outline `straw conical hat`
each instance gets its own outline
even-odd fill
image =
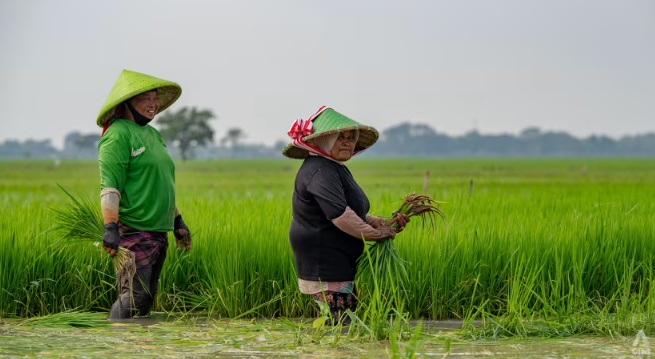
[[[111,119],[115,112],[115,108],[124,101],[142,93],[155,89],[157,89],[160,102],[158,113],[162,112],[176,101],[181,94],[181,87],[176,83],[154,77],[144,74],[127,70],[123,70],[119,76],[104,104],[101,109],[97,119],[98,126],[102,127],[105,123]]]
[[[379,135],[377,130],[373,127],[361,124],[338,112],[330,108],[326,108],[317,116],[313,120],[313,132],[301,139],[305,142],[314,138],[340,132],[340,131],[359,130],[359,137],[354,150],[354,155],[372,146],[378,139]],[[304,159],[310,154],[307,149],[300,148],[291,143],[285,147],[282,153],[286,157],[294,159]]]

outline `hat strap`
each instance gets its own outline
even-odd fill
[[[296,147],[321,155],[331,157],[329,154],[303,140],[304,137],[312,134],[314,129],[313,120],[325,110],[330,107],[324,106],[320,107],[318,111],[306,120],[299,118],[296,119],[288,132],[288,136],[292,139],[292,144]]]

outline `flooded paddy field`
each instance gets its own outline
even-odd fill
[[[87,328],[64,325],[22,325],[20,320],[9,320],[0,325],[0,358],[42,357],[47,358],[279,358],[293,357],[304,358],[407,358],[411,357],[438,358],[633,358],[647,357],[649,349],[648,338],[642,338],[635,343],[635,337],[621,337],[575,336],[564,338],[540,339],[467,340],[459,331],[462,323],[458,321],[422,321],[421,333],[395,347],[388,341],[361,341],[350,337],[346,328],[337,334],[329,332],[319,333],[311,327],[311,322],[296,320],[222,320],[203,317],[180,320],[167,319],[163,313],[152,317],[135,319]],[[98,314],[98,318],[104,318],[107,314]],[[413,320],[412,329],[419,323]]]

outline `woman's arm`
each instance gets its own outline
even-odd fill
[[[120,197],[120,193],[117,189],[111,188],[106,188],[101,191],[101,207],[104,220],[104,225],[112,222],[118,223]]]
[[[335,226],[344,232],[358,239],[373,240],[380,240],[395,236],[395,232],[389,227],[385,225],[381,225],[375,228],[364,221],[348,206],[340,176],[338,172],[328,167],[324,167],[315,173],[307,187],[308,192],[311,193],[328,220],[332,221]]]
[[[384,218],[368,214],[366,214],[366,223],[374,228],[377,228],[385,224],[387,222]]]
[[[120,198],[120,192],[113,188],[106,188],[101,191],[101,206],[104,222],[105,233],[103,235],[103,248],[112,258],[116,253],[116,251],[120,242],[120,234],[118,228],[118,218]]]
[[[391,228],[383,224],[382,224],[375,228],[362,220],[350,207],[346,207],[346,209],[342,215],[332,220],[332,222],[337,228],[350,235],[359,239],[363,239],[369,241],[376,241],[388,238],[395,238],[395,231]]]
[[[124,187],[126,179],[126,170],[129,163],[129,155],[130,157],[129,144],[125,135],[120,128],[114,127],[101,138],[98,149],[100,170],[101,188],[101,206],[105,231],[103,238],[103,247],[108,254],[113,257],[117,250],[120,243],[120,236],[118,226],[121,191]]]

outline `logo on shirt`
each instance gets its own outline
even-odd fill
[[[145,151],[145,146],[140,148],[136,150],[135,151],[132,147],[131,153],[131,157],[135,157],[141,154]]]

